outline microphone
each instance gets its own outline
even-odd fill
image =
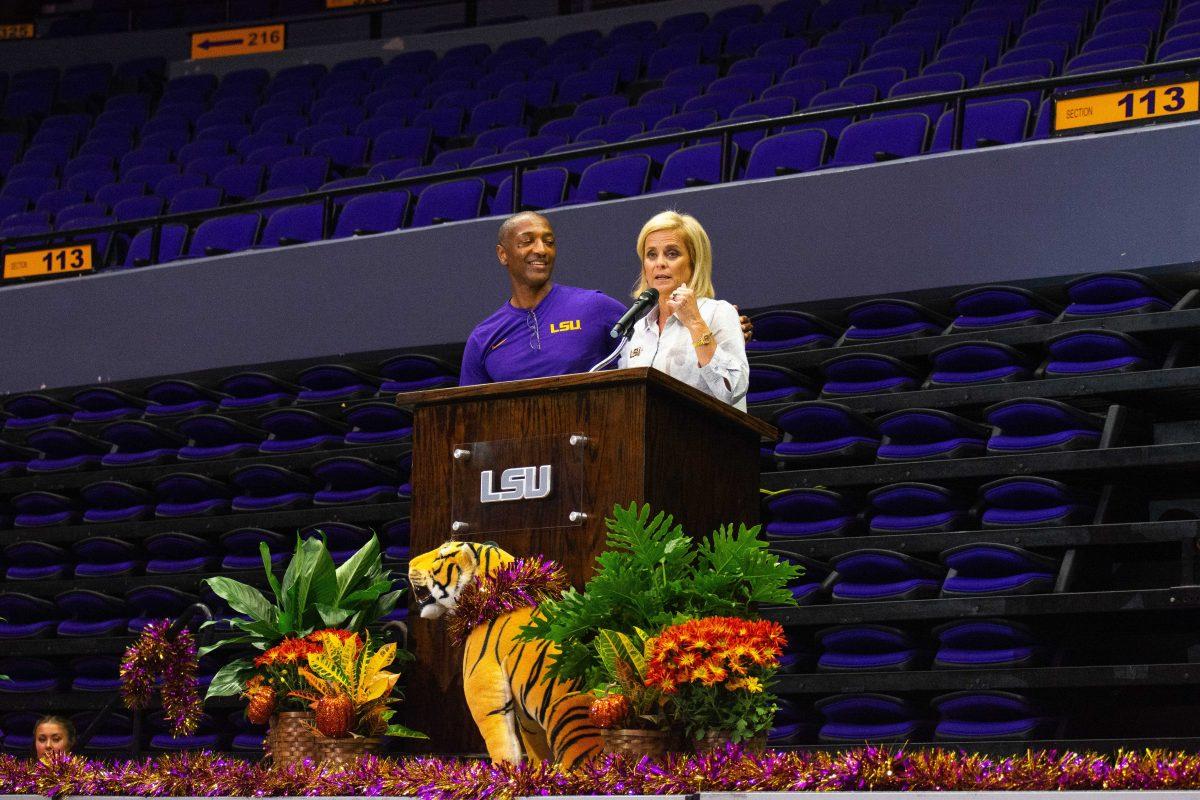
[[[648,288],[639,295],[633,304],[610,330],[610,338],[617,339],[629,336],[635,322],[644,316],[647,311],[658,302],[659,294],[658,289]]]

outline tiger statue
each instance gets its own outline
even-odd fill
[[[546,760],[569,768],[580,764],[601,751],[600,734],[588,717],[591,695],[543,674],[549,659],[557,658],[558,648],[548,641],[517,641],[516,634],[530,621],[534,608],[524,607],[503,614],[485,624],[479,624],[467,633],[463,656],[463,684],[467,703],[492,759],[519,763],[523,754],[536,764]],[[515,561],[514,557],[494,544],[452,541],[410,560],[408,576],[423,619],[437,619],[456,610],[459,596],[477,577],[490,576]]]

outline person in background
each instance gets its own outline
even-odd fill
[[[504,220],[499,229],[496,248],[497,260],[507,270],[511,287],[511,299],[471,331],[462,358],[460,386],[585,372],[608,355],[617,344],[608,333],[626,309],[622,304],[599,291],[557,284],[552,281],[558,246],[551,223],[543,214],[523,211]],[[746,338],[751,335],[752,323],[742,320]]]
[[[635,324],[633,334],[622,352],[618,367],[652,366],[724,402],[745,410],[749,371],[743,335],[736,308],[726,301],[716,300],[712,282],[712,247],[706,231],[693,216],[666,210],[646,222],[637,238],[637,251],[641,264],[641,275],[633,293],[635,297],[648,288],[659,291],[658,306]]]
[[[76,730],[72,721],[64,717],[56,715],[48,715],[39,719],[34,726],[34,752],[37,759],[42,760],[51,752],[70,754],[75,744],[76,738]]]

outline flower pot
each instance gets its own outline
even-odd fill
[[[382,751],[383,738],[352,737],[342,738],[329,738],[317,736],[315,740],[322,766],[329,768],[341,770],[349,769],[355,766],[361,757],[368,754],[377,754]]]
[[[273,766],[281,767],[301,763],[305,759],[316,760],[318,754],[312,729],[313,714],[308,711],[289,711],[278,713],[272,716],[267,739]]]
[[[600,729],[604,753],[628,755],[639,759],[642,757],[661,758],[670,750],[674,740],[670,732],[657,730],[621,729]]]
[[[694,741],[694,746],[697,753],[709,753],[722,749],[732,742],[731,734],[727,731],[709,731],[701,738]],[[765,751],[767,734],[763,733],[744,741],[740,743],[745,752],[759,754]]]

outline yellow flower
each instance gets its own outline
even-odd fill
[[[763,686],[759,678],[755,677],[746,677],[737,679],[729,682],[726,686],[727,689],[732,690],[744,689],[751,694],[756,693],[761,693],[763,690]]]

